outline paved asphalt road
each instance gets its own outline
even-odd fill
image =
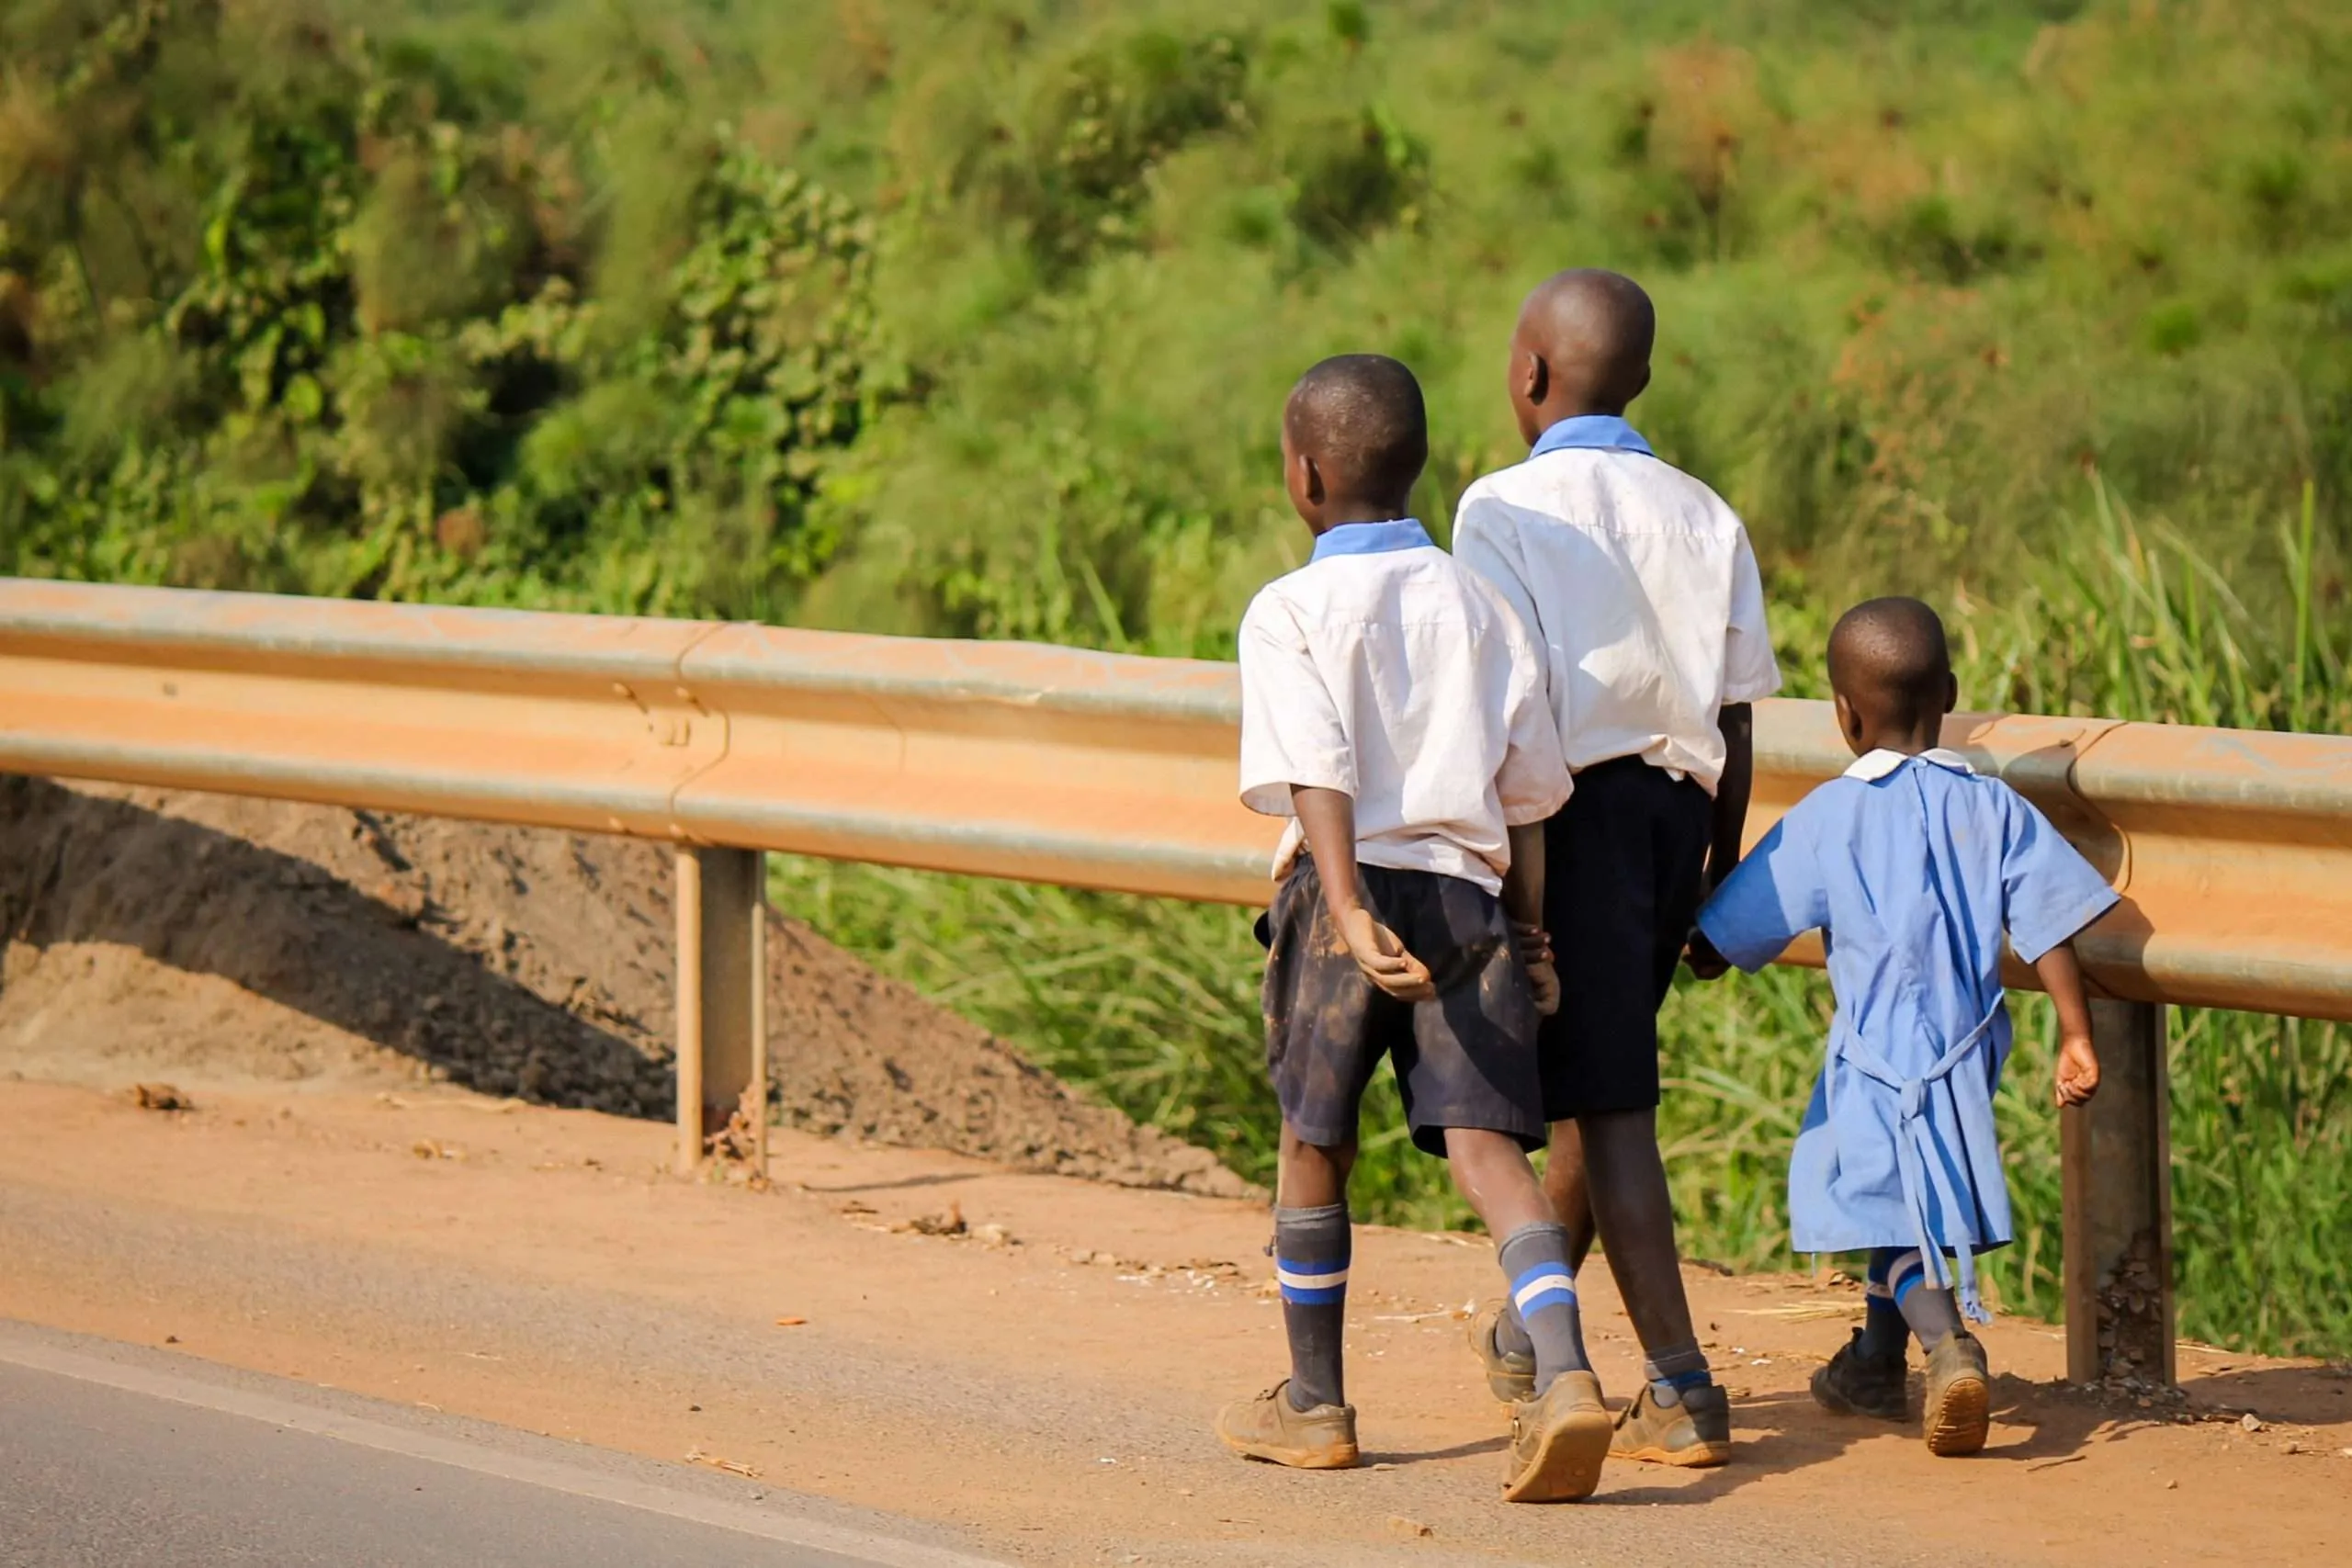
[[[978,1557],[813,1516],[834,1509],[750,1483],[343,1395],[0,1321],[0,1565],[9,1568],[132,1568],[232,1564],[289,1568],[986,1568]]]

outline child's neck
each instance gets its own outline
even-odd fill
[[[1593,417],[1623,418],[1626,405],[1601,406],[1580,400],[1569,403],[1542,405],[1539,412],[1540,434],[1572,419]]]
[[[1855,743],[1856,753],[1862,756],[1876,750],[1887,750],[1908,756],[1915,756],[1940,746],[1940,719],[1920,726],[1908,728],[1879,727],[1865,732]]]
[[[1363,501],[1335,499],[1325,505],[1322,518],[1311,526],[1317,536],[1334,528],[1355,524],[1394,522],[1411,517],[1410,504],[1405,502]]]

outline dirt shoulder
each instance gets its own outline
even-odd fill
[[[2184,1348],[2182,1370],[2199,1420],[2094,1403],[2059,1387],[2064,1345],[2046,1326],[2005,1320],[1986,1336],[2001,1379],[1993,1445],[1976,1461],[1933,1461],[1913,1434],[1819,1414],[1804,1385],[1860,1312],[1857,1292],[1800,1277],[1689,1279],[1710,1352],[1735,1395],[1739,1462],[1709,1475],[1613,1468],[1591,1506],[1514,1510],[1495,1501],[1504,1425],[1462,1348],[1459,1310],[1490,1289],[1490,1255],[1467,1238],[1369,1230],[1358,1245],[1350,1371],[1373,1467],[1340,1476],[1295,1475],[1228,1460],[1207,1434],[1216,1404],[1278,1376],[1282,1349],[1258,1205],[1014,1172],[964,1156],[781,1134],[772,1191],[663,1176],[664,1130],[621,1117],[495,1101],[439,1087],[372,1092],[208,1091],[192,1113],[158,1114],[92,1088],[0,1082],[0,1313],[672,1460],[697,1453],[791,1487],[942,1522],[987,1550],[1026,1562],[1265,1562],[1524,1561],[1906,1562],[1961,1534],[1979,1561],[2337,1563],[2352,1547],[2352,1383],[2341,1371]],[[1602,1268],[1585,1280],[1598,1370],[1612,1393],[1631,1386],[1637,1353]]]
[[[642,841],[201,794],[0,776],[0,1072],[104,1085],[154,1075],[194,1088],[282,1085],[329,1089],[442,1081],[540,1103],[667,1119],[673,1101],[674,926],[670,852]],[[1249,1188],[1209,1154],[1075,1094],[991,1034],[885,977],[792,918],[769,917],[769,1051],[778,1114],[798,1129],[953,1150],[1018,1167],[1134,1185],[1238,1197]]]

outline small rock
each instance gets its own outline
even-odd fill
[[[972,1228],[971,1235],[985,1247],[993,1249],[1001,1249],[1010,1247],[1014,1239],[1003,1224],[990,1223]]]
[[[194,1110],[193,1102],[174,1086],[167,1083],[140,1083],[131,1091],[134,1101],[140,1108],[162,1111],[186,1111]]]
[[[2264,1430],[2266,1425],[2255,1413],[2249,1412],[2242,1416],[2239,1423],[2240,1428],[2248,1433],[2258,1433]]]
[[[1433,1532],[1430,1527],[1419,1521],[1402,1516],[1390,1516],[1386,1521],[1386,1528],[1390,1534],[1407,1539],[1421,1539],[1432,1537]]]
[[[938,1214],[918,1216],[894,1224],[891,1229],[897,1232],[935,1236],[958,1236],[967,1234],[967,1224],[958,1203],[951,1202],[947,1208]]]
[[[2178,1490],[2178,1482],[2175,1480],[2165,1482],[2165,1490]]]

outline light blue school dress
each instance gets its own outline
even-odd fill
[[[1919,1247],[1932,1283],[1948,1283],[1943,1251],[1954,1254],[1962,1310],[1983,1322],[1973,1254],[2012,1240],[2010,1211],[1991,1105],[2012,1038],[1998,971],[2004,931],[2019,958],[2031,964],[2116,904],[2118,896],[2030,803],[2000,780],[1977,774],[1962,756],[1939,749],[1915,756],[1876,750],[1800,802],[1747,855],[1701,911],[1699,926],[1726,960],[1750,972],[1771,961],[1798,932],[1821,928],[1837,1005],[1824,1066],[1794,1147],[1789,1180],[1792,1246],[1802,1253]]]

